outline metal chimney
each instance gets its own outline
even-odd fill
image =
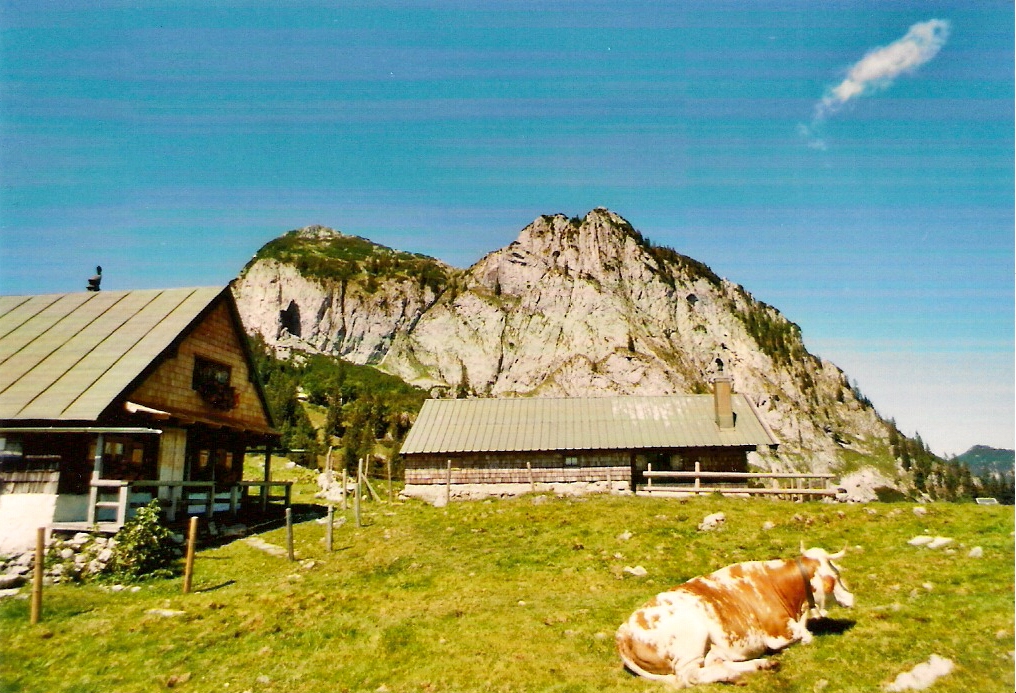
[[[87,291],[96,292],[100,291],[100,286],[102,271],[101,266],[96,266],[96,274],[87,280]]]
[[[714,388],[714,399],[715,419],[717,426],[721,429],[727,429],[734,428],[735,422],[732,407],[732,381],[730,377],[726,376],[718,376],[713,380]]]

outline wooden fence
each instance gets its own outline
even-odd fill
[[[707,493],[726,493],[795,496],[802,498],[806,496],[835,496],[837,491],[830,483],[836,475],[823,473],[802,473],[798,472],[774,473],[702,471],[699,463],[695,462],[695,471],[653,471],[650,463],[643,475],[647,481],[644,491],[650,494],[654,492]],[[705,486],[701,483],[703,479],[736,480],[771,480],[773,484],[769,487],[731,486]],[[692,480],[692,484],[676,484],[658,485],[654,490],[653,479],[680,479]],[[784,480],[791,481],[791,487],[781,486]],[[817,481],[822,487],[816,487]]]

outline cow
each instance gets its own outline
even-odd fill
[[[628,670],[647,679],[665,682],[679,689],[700,683],[733,682],[745,673],[774,668],[779,663],[760,657],[768,651],[776,651],[796,642],[809,643],[813,638],[807,627],[808,616],[824,617],[826,600],[830,594],[841,607],[853,607],[854,598],[845,585],[833,561],[842,558],[846,550],[831,555],[821,548],[805,549],[802,543],[800,557],[787,560],[753,561],[727,566],[707,576],[695,578],[657,596],[635,611],[616,633],[616,642],[621,659]]]

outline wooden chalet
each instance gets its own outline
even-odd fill
[[[288,486],[270,482],[270,455],[278,439],[256,374],[235,303],[228,288],[189,288],[0,297],[0,553],[21,550],[34,541],[35,528],[117,530],[138,506],[158,497],[169,520],[178,521],[186,516],[265,511],[274,485],[288,505]],[[264,480],[243,481],[244,455],[254,447],[265,449]]]
[[[407,484],[626,482],[632,490],[644,483],[645,470],[686,472],[697,471],[747,473],[747,453],[763,448],[776,448],[777,440],[748,398],[731,392],[731,381],[723,376],[715,381],[715,394],[697,395],[445,400],[427,400],[401,449]]]

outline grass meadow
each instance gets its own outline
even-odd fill
[[[934,653],[955,661],[955,670],[932,686],[935,693],[1014,690],[1014,549],[1012,508],[951,504],[928,504],[925,516],[915,515],[912,504],[848,505],[705,497],[683,500],[603,495],[580,500],[540,497],[455,503],[440,509],[417,502],[364,504],[364,527],[356,528],[351,509],[334,532],[334,551],[325,552],[325,527],[312,520],[295,526],[296,563],[239,541],[197,553],[193,594],[181,595],[181,579],[147,583],[138,591],[107,592],[94,585],[47,587],[41,624],[31,626],[27,599],[0,600],[0,692],[130,692],[175,690],[226,693],[509,691],[606,692],[666,691],[665,685],[640,680],[621,669],[612,634],[632,610],[661,590],[736,561],[795,556],[801,542],[835,551],[847,546],[844,577],[857,598],[854,610],[830,606],[830,622],[814,625],[815,641],[779,652],[780,670],[746,676],[743,691],[876,691]],[[908,546],[908,539],[923,532],[955,539],[944,549]],[[726,526],[715,532],[698,532],[699,520],[717,510],[727,514]],[[284,544],[283,529],[260,535],[267,542]],[[642,565],[649,573],[643,578],[624,573],[624,567]],[[701,691],[731,690],[726,685],[698,686]],[[978,559],[967,555],[976,545],[984,551]]]

